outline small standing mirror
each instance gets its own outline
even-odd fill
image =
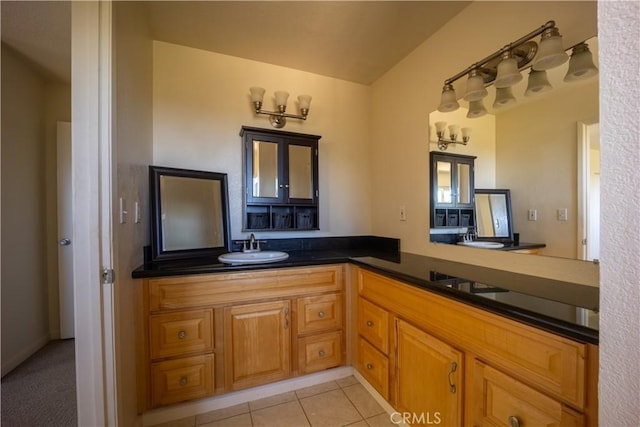
[[[230,250],[227,175],[222,173],[209,172],[150,166],[150,184],[152,219],[152,261],[156,261],[194,257],[217,256]]]
[[[513,242],[513,226],[510,194],[510,190],[506,189],[475,189],[475,209],[477,233],[478,240],[490,240],[506,242]]]

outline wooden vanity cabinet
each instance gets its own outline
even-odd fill
[[[423,422],[440,419],[443,425],[490,426],[498,425],[597,426],[597,346],[578,342],[488,312],[357,267],[359,315],[358,322],[359,339],[372,347],[364,337],[369,332],[362,327],[372,306],[387,313],[394,320],[388,361],[389,401],[399,412],[406,412],[423,416]],[[358,371],[375,387],[381,380],[371,381],[371,374],[363,363],[357,363]],[[358,358],[367,357],[366,345],[364,352],[359,345]]]
[[[142,300],[138,379],[139,408],[141,412],[152,408],[229,392],[345,364],[344,303],[344,265],[321,266],[154,278],[144,279],[142,285]]]

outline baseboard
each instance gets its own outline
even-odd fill
[[[354,375],[355,370],[350,366],[345,366],[311,374],[253,388],[229,393],[215,397],[182,404],[178,404],[145,412],[142,416],[142,426],[151,426],[173,420],[177,420],[211,411],[228,407],[251,401],[326,382]]]
[[[37,351],[46,345],[50,340],[49,334],[45,334],[36,340],[31,344],[27,347],[23,349],[17,354],[12,357],[7,358],[3,357],[1,364],[1,376],[3,377],[14,369],[27,359]]]

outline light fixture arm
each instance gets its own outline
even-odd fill
[[[451,84],[461,78],[467,75],[473,70],[480,68],[484,65],[497,58],[501,58],[504,53],[512,50],[550,29],[555,28],[555,21],[551,20],[546,23],[545,24],[513,42],[509,43],[499,50],[479,61],[473,64],[462,71],[444,81],[445,85]]]
[[[441,151],[445,151],[451,143],[452,144],[459,144],[464,145],[466,146],[469,140],[469,136],[464,136],[462,141],[457,141],[457,135],[452,135],[450,140],[446,139],[441,136],[439,136],[437,143],[438,147]]]
[[[256,100],[253,102],[255,113],[257,114],[268,115],[270,119],[270,123],[277,128],[281,128],[285,126],[286,122],[286,118],[291,118],[305,120],[307,119],[309,108],[300,108],[301,114],[294,114],[286,113],[286,105],[278,105],[278,111],[270,111],[262,109],[262,100]],[[305,105],[308,106],[308,101]]]

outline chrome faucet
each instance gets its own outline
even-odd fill
[[[256,240],[255,235],[252,233],[250,236],[248,241],[244,241],[243,242],[243,247],[242,251],[245,252],[257,252],[261,250],[259,240]],[[248,242],[248,249],[247,247],[247,243]]]
[[[477,236],[474,228],[469,228],[466,234],[463,235],[463,241],[466,242],[472,242]]]

